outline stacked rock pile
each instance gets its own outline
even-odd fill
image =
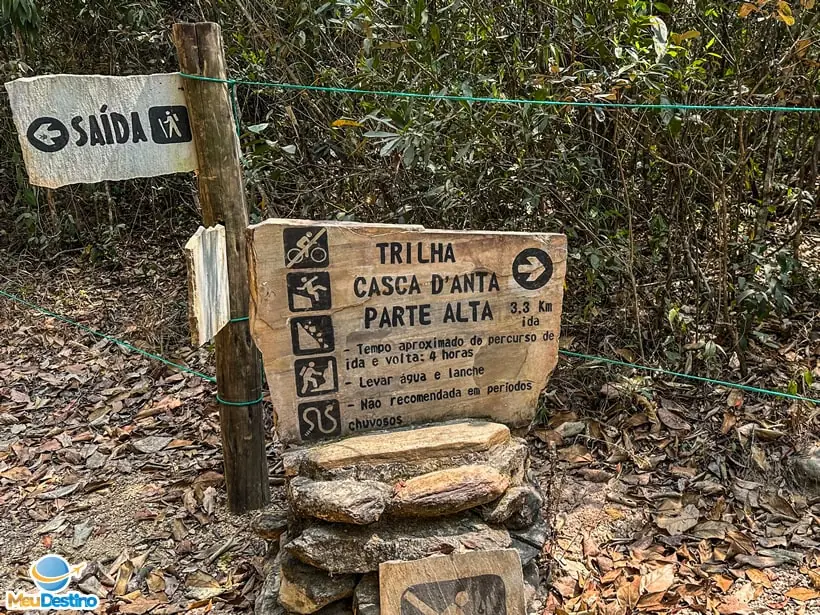
[[[378,564],[388,561],[410,561],[441,554],[514,548],[520,553],[528,595],[539,585],[538,560],[548,531],[541,516],[542,496],[527,481],[528,453],[525,441],[513,437],[505,425],[480,421],[464,421],[404,430],[370,434],[287,452],[283,456],[287,484],[288,510],[264,510],[253,523],[258,534],[273,542],[265,568],[266,579],[256,603],[256,615],[312,614],[379,614]]]

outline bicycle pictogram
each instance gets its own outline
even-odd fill
[[[285,267],[290,268],[315,268],[328,266],[329,260],[327,237],[327,229],[320,227],[297,227],[284,229]]]

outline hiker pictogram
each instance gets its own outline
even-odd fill
[[[334,351],[334,338],[333,325],[331,316],[321,316],[298,317],[290,319],[290,325],[293,353],[298,356],[303,355],[319,354]]]
[[[191,141],[192,137],[187,108],[181,105],[165,106],[149,107],[148,114],[152,140],[158,144],[181,143]]]
[[[286,228],[283,233],[285,254],[285,267],[290,268],[316,268],[328,266],[329,260],[327,237],[327,232],[325,228],[317,227]]]
[[[333,356],[296,360],[294,364],[297,394],[300,397],[307,397],[336,392],[338,389],[336,363]]]
[[[330,276],[328,272],[306,272],[304,273],[289,273],[287,276],[288,298],[290,310],[294,312],[329,310],[331,306]]]

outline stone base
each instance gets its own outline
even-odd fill
[[[258,516],[253,527],[267,540],[276,540],[290,522],[275,558],[266,563],[266,578],[255,607],[256,615],[283,615],[287,613],[331,615],[351,614],[378,615],[380,610],[378,571],[380,564],[476,551],[517,550],[522,565],[527,600],[532,600],[539,582],[538,562],[548,530],[541,517],[542,497],[526,480],[528,459],[525,441],[512,437],[507,426],[480,421],[465,421],[348,438],[340,441],[287,452],[283,456],[287,479],[288,510],[265,511]]]

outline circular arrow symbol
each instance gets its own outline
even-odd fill
[[[28,140],[37,150],[50,153],[56,152],[62,149],[67,145],[69,138],[69,134],[65,125],[58,119],[51,117],[41,117],[34,120],[28,128],[27,133]]]
[[[523,288],[529,290],[534,290],[542,287],[551,279],[553,272],[553,263],[548,253],[543,250],[536,248],[527,248],[518,254],[513,263],[513,276],[516,282]]]

